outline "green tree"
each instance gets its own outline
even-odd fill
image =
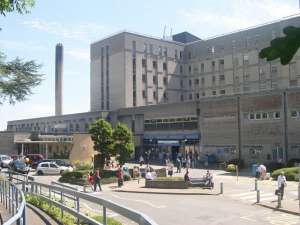
[[[259,56],[261,58],[266,58],[268,62],[279,58],[282,65],[286,65],[289,64],[293,57],[296,53],[300,46],[300,28],[292,26],[289,26],[285,28],[284,27],[283,32],[286,36],[273,39],[270,44],[270,46],[265,48],[260,51]]]
[[[117,158],[118,161],[120,165],[124,165],[129,159],[134,150],[134,146],[132,141],[133,137],[131,130],[124,124],[118,123],[118,124],[114,130],[113,135],[114,143],[115,141],[114,148],[114,153],[116,154]]]
[[[105,119],[101,119],[96,121],[90,126],[89,132],[94,143],[94,150],[98,152],[100,154],[95,155],[94,160],[94,168],[100,167],[101,171],[104,167],[106,160],[107,160],[111,159],[109,158],[114,155],[113,142],[114,144],[113,137],[113,130],[110,123],[104,120]]]
[[[24,61],[19,58],[7,62],[5,59],[5,55],[0,51],[0,105],[7,100],[10,104],[14,104],[15,102],[24,101],[28,95],[32,94],[32,89],[40,84],[42,80],[42,75],[37,72],[41,66],[34,61]],[[0,14],[4,16],[11,12],[16,11],[21,14],[29,12],[29,9],[33,7],[35,2],[34,0],[0,0]]]
[[[35,87],[41,83],[42,79],[42,75],[38,73],[39,68],[42,66],[37,64],[33,61],[24,61],[18,58],[8,62],[6,62],[4,56],[0,54],[0,105],[7,100],[11,104],[21,101],[25,100],[28,95],[32,94],[31,88]]]
[[[11,12],[16,11],[21,14],[27,13],[29,12],[29,8],[31,8],[34,6],[35,2],[35,0],[0,0],[0,14],[6,16],[6,14]]]

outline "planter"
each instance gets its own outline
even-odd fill
[[[162,181],[150,180],[146,180],[145,185],[146,188],[153,188],[170,189],[184,189],[188,188],[188,184],[183,181]]]

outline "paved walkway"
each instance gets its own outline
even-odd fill
[[[9,214],[4,205],[0,203],[0,210],[3,221],[4,222],[5,222],[10,218]]]
[[[28,225],[57,225],[59,224],[48,215],[41,210],[33,206],[28,204],[26,208],[26,221]]]

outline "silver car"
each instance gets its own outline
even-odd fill
[[[10,156],[6,155],[0,155],[0,165],[3,169],[3,167],[8,167],[9,165],[13,160]]]

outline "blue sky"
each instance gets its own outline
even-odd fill
[[[26,101],[12,106],[6,103],[0,106],[0,130],[5,130],[7,121],[12,120],[54,115],[54,52],[56,43],[64,43],[64,81],[63,88],[64,114],[89,111],[90,96],[89,87],[89,78],[90,74],[89,63],[89,46],[91,42],[101,39],[106,36],[124,29],[155,36],[162,37],[165,24],[167,28],[166,33],[169,34],[172,28],[173,34],[183,31],[189,31],[203,39],[270,21],[299,12],[298,1],[294,0],[189,0],[153,0],[149,1],[143,0],[112,0],[108,1],[100,0],[36,0],[36,4],[30,14],[20,15],[13,13],[1,18],[0,23],[0,50],[6,54],[9,60],[17,56],[27,60],[33,59],[43,65],[41,71],[44,75],[43,84],[33,90],[34,94],[28,97]]]

